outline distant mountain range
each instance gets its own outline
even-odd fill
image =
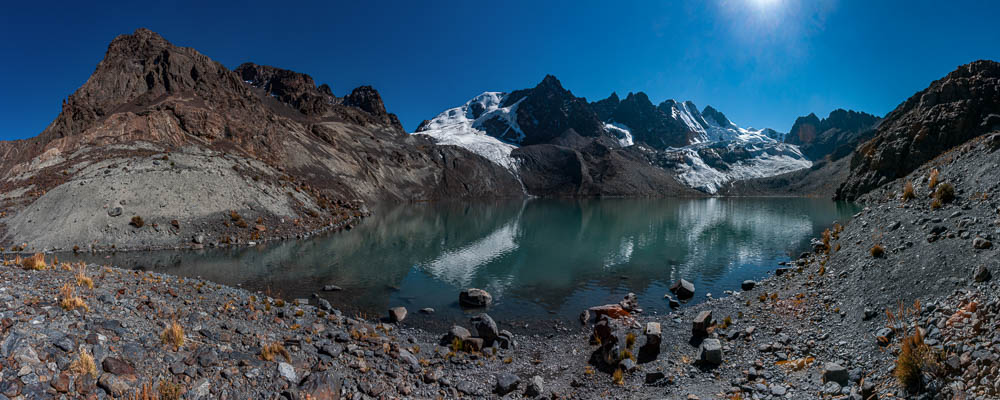
[[[851,149],[879,119],[864,113],[837,110],[827,119],[813,123],[809,117],[802,117],[793,128],[794,135],[790,136],[769,128],[757,129],[740,127],[715,108],[707,106],[700,111],[693,102],[669,100],[654,105],[644,92],[630,93],[623,99],[613,92],[608,98],[593,102],[575,96],[550,74],[533,88],[507,92],[486,92],[457,107],[446,110],[435,117],[420,124],[415,133],[432,137],[439,144],[458,145],[491,160],[517,175],[521,174],[515,149],[526,146],[563,142],[563,134],[570,131],[582,138],[601,140],[616,148],[636,146],[652,166],[668,171],[686,186],[712,195],[731,181],[774,176],[809,167],[818,160],[841,148]]]

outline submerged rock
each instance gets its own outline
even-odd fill
[[[459,300],[460,305],[470,307],[488,307],[492,302],[492,298],[491,294],[484,290],[476,288],[470,288],[464,290],[460,293]]]

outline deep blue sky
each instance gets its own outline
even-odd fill
[[[371,84],[381,92],[389,110],[398,114],[408,131],[445,109],[461,104],[483,91],[509,91],[536,85],[546,74],[554,74],[577,95],[596,100],[616,92],[645,91],[655,103],[670,98],[715,106],[741,125],[788,130],[797,116],[814,112],[822,116],[840,106],[883,116],[906,98],[962,64],[979,59],[1000,59],[999,3],[947,1],[813,1],[773,0],[597,2],[492,1],[420,2],[333,1],[310,4],[299,2],[245,2],[214,6],[206,2],[144,2],[140,5],[86,1],[55,5],[44,2],[13,2],[0,11],[0,139],[23,138],[38,135],[59,112],[61,101],[86,81],[114,37],[146,26],[180,46],[193,47],[231,68],[247,60],[312,74],[318,83],[328,83],[341,96],[360,85]]]

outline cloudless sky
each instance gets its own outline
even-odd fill
[[[553,74],[576,95],[595,101],[615,92],[645,91],[655,103],[667,99],[692,100],[700,107],[710,103],[740,125],[788,130],[796,117],[813,112],[823,117],[836,108],[850,108],[882,116],[914,93],[961,65],[979,59],[1000,59],[1000,1],[867,1],[721,0],[697,1],[365,1],[211,3],[178,1],[110,2],[9,2],[0,13],[0,139],[26,138],[39,134],[59,113],[62,100],[87,81],[113,37],[145,26],[179,46],[192,47],[231,68],[247,61],[287,68],[312,75],[318,83],[328,83],[340,97],[356,86],[370,84],[380,91],[390,112],[397,113],[408,131],[447,108],[457,106],[483,91],[509,91],[534,86],[547,74]]]

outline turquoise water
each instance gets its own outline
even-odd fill
[[[408,323],[440,325],[468,318],[457,302],[459,290],[468,287],[486,288],[495,298],[489,313],[500,321],[532,323],[557,319],[573,319],[583,308],[619,301],[627,292],[635,292],[645,313],[668,313],[670,309],[663,297],[671,283],[680,277],[694,282],[698,291],[692,302],[704,301],[706,292],[720,298],[725,290],[738,290],[742,280],[762,278],[780,262],[809,248],[809,240],[837,221],[846,221],[858,209],[852,205],[819,199],[789,198],[713,198],[705,199],[624,199],[483,201],[466,203],[419,203],[380,208],[351,231],[249,248],[122,253],[111,256],[82,256],[98,262],[207,279],[288,298],[305,298],[316,292],[345,312],[384,315],[388,307],[403,305],[411,311]],[[437,309],[432,316],[419,315],[416,310],[426,307]],[[321,292],[326,284],[339,285],[344,291]]]

